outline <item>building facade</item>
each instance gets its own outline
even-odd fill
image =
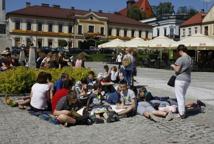
[[[212,37],[214,37],[214,5],[209,11],[206,16],[205,16],[203,20],[202,33],[205,35]]]
[[[189,36],[191,36],[195,34],[201,34],[203,33],[202,28],[202,22],[204,18],[207,15],[203,12],[200,12],[198,13],[187,20],[181,25],[180,30],[180,39],[183,39]]]
[[[12,46],[18,46],[21,44],[28,45],[32,41],[35,47],[54,47],[52,48],[60,47],[79,47],[80,43],[88,39],[94,40],[119,38],[124,39],[130,39],[134,37],[141,37],[145,39],[149,39],[152,38],[152,27],[146,24],[143,24],[139,22],[118,14],[107,13],[103,13],[102,11],[97,12],[81,10],[76,9],[73,7],[69,9],[60,8],[59,4],[51,6],[47,4],[43,4],[40,6],[31,6],[30,3],[27,3],[25,8],[11,12],[7,13],[7,19],[9,23],[9,29],[10,37],[12,40]]]
[[[142,22],[150,25],[153,26],[153,37],[163,36],[167,36],[167,37],[175,39],[179,39],[180,35],[180,25],[184,22],[185,18],[185,16],[181,15],[165,15],[160,17],[147,19],[140,21]]]

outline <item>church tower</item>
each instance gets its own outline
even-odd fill
[[[135,0],[127,0],[127,9],[129,9],[135,4]]]

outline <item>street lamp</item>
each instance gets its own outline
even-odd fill
[[[75,15],[75,13],[71,12],[70,13],[67,17],[68,18],[70,23],[73,28],[73,32],[74,30],[73,35],[74,33],[73,38],[73,48],[75,43],[76,37],[76,32],[75,34],[76,30],[75,25],[77,25],[78,24],[77,19]],[[72,37],[72,30],[71,32],[71,39]]]

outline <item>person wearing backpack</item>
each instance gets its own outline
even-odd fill
[[[123,70],[124,74],[124,77],[127,82],[128,82],[128,84],[129,88],[132,84],[132,80],[133,66],[133,61],[134,59],[132,53],[133,49],[129,48],[126,49],[126,54],[123,58],[122,64],[123,66],[124,72]]]

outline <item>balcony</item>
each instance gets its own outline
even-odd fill
[[[23,35],[38,36],[43,36],[58,37],[71,37],[75,34],[70,33],[56,32],[47,32],[39,31],[25,30],[14,30],[10,33],[15,34]]]

